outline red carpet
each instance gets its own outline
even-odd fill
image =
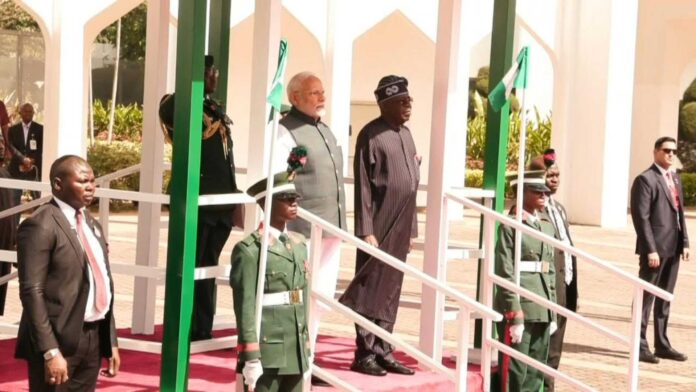
[[[420,370],[413,376],[389,375],[385,377],[364,376],[349,370],[355,344],[352,339],[324,336],[320,336],[318,344],[317,364],[342,379],[347,381],[362,391],[398,392],[405,391],[453,391],[454,384],[438,374],[425,370]],[[157,391],[159,383],[160,359],[159,355],[121,350],[122,366],[118,376],[112,379],[100,376],[97,387],[98,391],[118,392]],[[229,349],[192,355],[190,362],[189,391],[213,392],[218,391],[234,391],[236,356],[235,350]],[[28,391],[26,362],[13,359],[15,343],[14,339],[0,341],[0,392]],[[480,391],[483,384],[476,367],[470,365],[468,378],[470,391]],[[158,328],[154,336],[133,335],[127,330],[119,330],[119,337],[136,337],[149,340],[161,339],[161,330]],[[417,367],[416,361],[398,352],[396,357],[410,367]],[[234,330],[216,331],[215,336],[226,336],[234,333]],[[334,388],[314,388],[315,391],[332,391]],[[449,367],[454,367],[454,363],[446,360],[445,364]]]

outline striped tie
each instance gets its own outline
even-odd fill
[[[95,309],[98,314],[103,313],[108,308],[107,297],[107,289],[104,276],[101,269],[100,269],[86,235],[84,231],[83,216],[80,211],[76,211],[77,233],[88,259],[94,280],[95,288]]]

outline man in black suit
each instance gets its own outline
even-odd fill
[[[80,157],[68,155],[58,158],[50,168],[50,178],[54,200],[42,206],[20,225],[18,232],[18,265],[20,293],[23,308],[17,340],[15,356],[28,361],[29,385],[31,391],[91,391],[95,389],[102,357],[108,358],[108,368],[101,373],[112,377],[117,374],[120,364],[113,311],[113,281],[110,273],[107,248],[99,223],[94,220],[85,207],[92,202],[95,189],[95,179],[91,167]]]
[[[205,56],[203,113],[199,194],[223,194],[239,192],[236,182],[231,129],[232,122],[226,114],[222,105],[210,96],[217,88],[219,70],[215,69],[213,56]],[[196,249],[196,267],[205,267],[216,266],[221,252],[229,236],[233,226],[242,227],[243,217],[243,205],[214,205],[200,207],[198,213],[197,244]],[[191,327],[191,341],[211,339],[215,311],[216,293],[215,278],[195,281],[193,315]],[[175,93],[164,96],[160,104],[159,114],[165,133],[165,138],[171,142],[174,137],[174,123]]]
[[[631,213],[634,227],[637,235],[636,252],[639,256],[639,277],[673,294],[677,278],[680,259],[689,260],[688,238],[684,215],[682,186],[678,175],[671,170],[677,149],[676,140],[671,137],[660,137],[654,144],[654,164],[634,179],[631,191]],[[640,353],[640,361],[651,363],[658,363],[660,358],[685,361],[688,356],[673,349],[667,336],[667,326],[671,304],[644,291],[642,309]],[[646,331],[654,301],[654,354],[650,351],[646,336]]]
[[[573,245],[569,229],[568,217],[565,207],[553,197],[556,193],[560,185],[560,170],[556,162],[556,155],[554,149],[547,149],[544,154],[533,159],[529,166],[529,170],[545,170],[545,182],[550,191],[542,215],[547,220],[553,224],[556,238],[568,245]],[[559,249],[555,249],[554,261],[556,274],[556,303],[576,313],[578,300],[578,274],[576,257]],[[564,316],[557,315],[557,329],[552,333],[550,338],[547,365],[555,369],[559,369],[567,320]],[[555,381],[553,377],[544,375],[544,392],[551,392],[555,390]]]
[[[41,177],[43,142],[43,125],[33,121],[34,109],[30,103],[25,103],[20,108],[21,121],[9,128],[8,133],[9,146],[12,156],[9,167],[10,174],[16,179],[40,181]],[[21,193],[19,189],[16,194],[16,203],[20,203]],[[35,199],[40,197],[40,192],[33,191],[31,196]]]

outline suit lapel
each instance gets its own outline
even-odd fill
[[[80,260],[81,264],[84,270],[86,264],[85,261],[86,256],[84,252],[77,236],[74,230],[61,210],[55,202],[51,200],[51,204],[54,208],[52,210],[54,219],[63,232],[70,242],[77,256],[77,260]]]
[[[663,191],[670,207],[676,211],[676,207],[674,205],[672,192],[670,190],[667,185],[664,177],[660,171],[654,163],[652,167],[656,182],[658,183],[658,185]]]

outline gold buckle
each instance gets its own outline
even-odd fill
[[[541,272],[544,273],[548,273],[550,270],[550,266],[549,262],[545,261],[541,261]]]
[[[301,293],[300,290],[293,290],[289,291],[289,296],[290,304],[300,304],[301,302],[301,296],[300,298]]]

